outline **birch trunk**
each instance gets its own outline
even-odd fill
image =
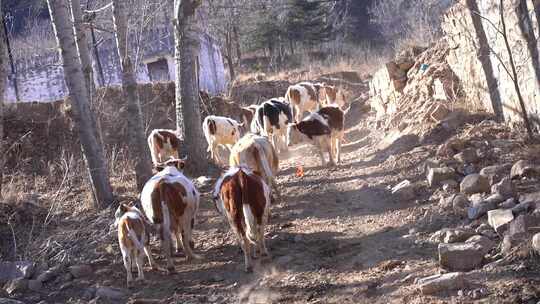
[[[97,208],[103,208],[112,202],[113,198],[112,190],[109,179],[102,148],[97,140],[93,116],[89,103],[88,91],[85,84],[85,79],[83,74],[72,25],[69,16],[69,8],[67,0],[47,0],[54,31],[62,60],[64,75],[72,105],[73,113],[73,120],[78,133],[82,148],[82,152],[89,172],[92,190],[95,200],[94,202]]]
[[[177,125],[178,133],[183,135],[185,149],[187,153],[188,161],[187,171],[192,174],[204,174],[208,169],[208,164],[206,148],[206,142],[202,133],[197,68],[197,57],[200,51],[200,46],[199,33],[197,25],[197,18],[195,14],[197,7],[201,5],[201,0],[175,0],[174,6],[175,12],[175,18],[174,22],[175,30],[175,45],[176,77],[176,93]]]
[[[4,198],[2,195],[3,175],[5,146],[4,141],[4,112],[5,94],[7,74],[7,40],[6,33],[3,26],[0,30],[0,199]],[[3,16],[3,12],[2,7],[4,1],[0,0],[0,16]]]
[[[152,176],[150,156],[149,157],[144,134],[142,114],[133,64],[129,54],[128,46],[127,15],[126,1],[122,0],[113,0],[113,15],[117,47],[122,69],[122,84],[123,94],[127,107],[127,116],[128,134],[130,145],[130,157],[134,160],[137,186],[141,191],[146,181]]]

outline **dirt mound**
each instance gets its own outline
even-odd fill
[[[253,104],[258,104],[271,98],[284,96],[287,89],[291,84],[289,81],[283,80],[268,80],[266,81],[251,81],[233,84],[233,85],[230,91],[230,99],[243,106]]]

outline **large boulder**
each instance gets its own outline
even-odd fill
[[[472,220],[477,219],[481,217],[487,213],[489,211],[497,208],[497,204],[494,203],[489,201],[480,201],[467,209],[468,218]]]
[[[458,243],[446,244],[442,243],[438,245],[439,258],[439,262],[441,266],[452,271],[467,271],[472,270],[482,265],[484,254],[484,250],[479,244],[473,243]]]
[[[529,177],[538,176],[540,172],[540,168],[532,163],[531,161],[525,160],[520,160],[513,165],[511,169],[511,178],[513,179],[525,177]]]
[[[510,209],[494,209],[496,210],[491,210],[487,212],[488,220],[489,225],[499,234],[502,234],[507,228],[509,223],[514,219],[514,215]]]
[[[457,178],[456,173],[454,169],[447,167],[444,167],[440,168],[431,168],[428,170],[427,179],[429,186],[431,187],[439,185],[442,182],[448,180],[453,180]]]
[[[490,191],[490,187],[489,180],[485,176],[478,174],[470,174],[465,177],[462,181],[460,185],[460,192],[467,194],[482,193],[486,193]]]
[[[474,235],[475,232],[471,229],[463,228],[457,228],[453,229],[445,228],[447,229],[442,229],[434,233],[430,238],[431,241],[435,243],[450,243],[463,242],[469,238]]]
[[[529,204],[533,204],[540,203],[540,191],[538,192],[528,193],[520,195],[519,197],[519,201],[520,203]]]
[[[421,292],[426,295],[446,291],[451,291],[466,288],[467,284],[463,273],[459,272],[455,272],[453,273],[439,274],[431,276],[418,279],[417,284]]]
[[[33,273],[34,269],[34,263],[29,261],[20,261],[16,262],[0,262],[0,283],[18,279],[27,279],[31,277]]]
[[[482,235],[475,235],[466,240],[466,243],[471,243],[478,244],[480,247],[484,255],[490,252],[496,245],[494,241],[487,237]]]
[[[498,194],[507,199],[514,196],[515,194],[515,189],[513,184],[510,178],[506,177],[499,182],[491,186],[491,192],[494,194]]]
[[[534,228],[540,227],[540,218],[535,216],[526,214],[523,214],[518,216],[513,220],[509,224],[507,229],[506,234],[513,237],[518,236],[522,237],[528,235],[532,234],[533,232],[538,231]]]

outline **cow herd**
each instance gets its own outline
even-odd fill
[[[226,217],[244,253],[246,271],[252,271],[254,255],[269,256],[264,239],[264,231],[269,215],[270,206],[273,199],[282,200],[275,178],[279,170],[279,156],[288,151],[288,147],[306,142],[317,146],[322,164],[326,164],[324,153],[328,153],[328,165],[341,162],[340,151],[344,132],[345,96],[333,86],[317,83],[302,82],[288,88],[285,97],[273,98],[260,104],[241,108],[241,123],[231,118],[211,115],[205,118],[202,125],[204,135],[208,143],[208,151],[213,162],[229,167],[217,181],[212,192],[212,198],[217,210]],[[115,214],[119,243],[127,276],[127,286],[133,283],[132,268],[136,265],[138,273],[137,280],[144,280],[143,261],[146,256],[152,269],[156,268],[149,249],[150,231],[157,231],[169,272],[173,272],[172,243],[178,252],[181,246],[188,260],[200,258],[195,254],[192,236],[200,200],[200,194],[193,182],[182,173],[187,159],[179,159],[178,153],[181,142],[177,133],[173,130],[157,129],[149,133],[148,142],[154,167],[157,173],[146,182],[140,196],[142,211],[133,205],[121,204]],[[229,162],[224,161],[219,152],[219,146],[229,149]]]

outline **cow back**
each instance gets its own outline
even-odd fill
[[[317,113],[323,117],[328,123],[328,124],[332,130],[342,131],[344,128],[344,114],[342,110],[337,107],[333,106],[327,106],[329,107],[324,107],[320,109]]]

